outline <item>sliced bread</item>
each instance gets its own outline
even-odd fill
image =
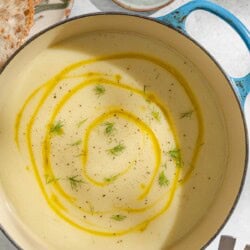
[[[13,54],[16,49],[22,44],[28,34],[33,23],[34,15],[34,0],[0,0],[0,68],[4,64],[11,54]]]

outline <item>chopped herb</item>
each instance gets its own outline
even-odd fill
[[[177,167],[181,167],[182,163],[181,154],[180,149],[176,149],[168,151],[169,156],[174,160],[177,166]]]
[[[62,121],[59,121],[55,123],[56,124],[51,125],[50,129],[50,133],[58,135],[62,135],[64,133],[63,128],[64,125],[63,125]]]
[[[104,94],[106,90],[105,90],[104,86],[100,85],[97,85],[94,89],[95,94],[99,97]]]
[[[190,119],[193,113],[193,110],[186,112],[180,114],[180,119],[185,118],[189,118]]]
[[[121,143],[119,143],[119,144],[112,148],[107,150],[108,152],[109,153],[115,156],[117,156],[123,152],[125,148],[125,145]]]
[[[76,176],[67,177],[67,179],[70,183],[72,190],[77,190],[78,186],[79,187],[84,183],[85,183],[83,180],[79,179],[78,175],[74,175]]]
[[[127,218],[127,216],[119,214],[118,214],[111,216],[111,219],[118,221],[122,221]]]
[[[160,186],[165,186],[169,185],[169,181],[165,175],[164,171],[162,171],[159,176],[158,178],[158,182]]]
[[[75,157],[76,157],[76,158],[81,156],[85,156],[87,154],[84,152],[81,153],[73,156]]]
[[[86,119],[82,120],[81,121],[77,123],[77,127],[79,128],[87,121],[87,117]]]
[[[160,113],[157,111],[152,111],[151,114],[155,120],[156,119],[158,121],[160,121]]]
[[[166,169],[167,169],[167,164],[165,163],[161,166]]]
[[[49,184],[57,181],[61,178],[50,177],[52,176],[46,175],[45,174],[45,178],[46,184]]]
[[[105,127],[105,133],[108,135],[112,134],[115,130],[114,123],[108,122],[107,122],[103,124]]]
[[[94,212],[94,208],[93,205],[92,205],[89,203],[88,203],[90,211],[93,216]]]
[[[69,145],[72,146],[77,146],[81,144],[81,140],[77,140],[77,141]]]
[[[104,181],[107,182],[111,183],[112,182],[116,180],[118,176],[116,174],[115,176],[107,177],[109,178],[104,178]]]

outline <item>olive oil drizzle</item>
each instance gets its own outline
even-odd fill
[[[86,171],[85,167],[87,162],[88,152],[88,138],[91,131],[94,127],[101,123],[106,119],[116,113],[120,115],[133,122],[142,129],[142,131],[150,137],[153,143],[153,147],[156,158],[155,169],[154,173],[149,184],[143,193],[138,199],[143,199],[149,192],[154,180],[160,166],[161,157],[160,148],[158,141],[151,129],[145,124],[137,118],[130,113],[124,111],[118,110],[113,110],[97,118],[88,128],[85,134],[85,139],[83,139],[84,144],[83,151],[86,153],[82,155],[83,161],[83,176],[92,183],[99,186],[104,186],[109,184],[98,182],[89,177]],[[55,109],[50,120],[47,125],[47,131],[45,139],[43,146],[43,158],[45,163],[44,167],[49,175],[55,178],[50,162],[49,156],[50,154],[50,137],[49,132],[50,128],[50,124],[53,124],[55,119],[57,115],[68,100],[76,93],[83,88],[96,83],[96,82],[101,83],[107,85],[111,85],[127,90],[132,91],[143,96],[144,95],[142,91],[132,88],[126,85],[120,84],[119,85],[115,82],[104,78],[96,78],[87,80],[73,88],[70,92],[66,94],[58,104]],[[63,190],[60,186],[60,184],[56,182],[57,183],[53,183],[54,187],[58,190],[60,194],[70,200],[74,200],[74,197],[69,197]],[[128,171],[131,166],[128,166],[126,170],[118,175],[123,175]],[[168,116],[167,120],[171,123]],[[166,110],[165,113],[169,116]],[[153,97],[153,95],[150,96]]]
[[[20,122],[21,122],[23,115],[24,112],[26,108],[32,99],[47,85],[43,85],[35,89],[35,90],[26,100],[18,114],[17,113],[15,124],[15,128],[14,139],[17,146],[20,151],[19,138]]]
[[[16,118],[14,138],[18,148],[20,147],[19,142],[20,124],[26,108],[31,101],[40,91],[45,90],[32,115],[26,127],[26,139],[29,154],[34,173],[43,194],[50,207],[63,219],[73,226],[93,234],[107,236],[121,235],[138,230],[143,231],[149,223],[165,212],[170,206],[179,185],[187,181],[193,173],[203,139],[204,127],[200,108],[197,100],[188,84],[181,74],[174,68],[170,65],[158,59],[146,55],[131,53],[112,55],[99,57],[73,64],[67,67],[50,80],[35,90],[25,101]],[[100,61],[111,60],[117,60],[127,58],[149,61],[161,67],[173,75],[181,85],[190,99],[196,111],[198,123],[198,135],[196,140],[194,152],[192,156],[190,167],[183,178],[179,180],[181,168],[176,168],[175,177],[172,182],[168,191],[168,198],[164,206],[157,212],[144,221],[134,226],[124,230],[113,231],[93,230],[86,226],[83,226],[76,222],[67,215],[67,209],[55,194],[49,195],[46,191],[43,180],[41,179],[32,146],[32,129],[34,125],[35,119],[47,99],[55,87],[64,79],[85,77],[87,79],[79,84],[63,97],[54,110],[47,127],[42,149],[44,172],[55,178],[50,161],[50,139],[49,130],[57,115],[68,99],[69,99],[78,91],[83,89],[84,87],[98,83],[99,84],[111,85],[146,97],[160,108],[172,132],[175,142],[177,148],[179,148],[179,142],[176,129],[171,114],[161,102],[157,98],[154,94],[136,89],[121,83],[121,77],[115,81],[107,79],[104,74],[97,72],[90,72],[86,74],[69,76],[68,73],[79,67]],[[134,115],[127,111],[117,109],[113,109],[106,114],[96,119],[88,128],[83,139],[84,148],[84,152],[88,152],[88,138],[93,128],[110,116],[115,113],[132,122],[139,126],[143,133],[150,137],[153,147],[155,155],[155,167],[150,181],[147,185],[144,191],[138,198],[140,200],[145,198],[150,191],[158,173],[161,161],[161,150],[157,139],[151,129],[143,122],[138,120]],[[88,175],[86,166],[88,158],[88,153],[82,155],[83,171],[83,176],[91,183],[101,187],[108,184],[101,182],[97,182]],[[50,183],[56,191],[71,204],[75,204],[76,198],[66,193],[61,186],[59,182]],[[136,208],[120,208],[121,210],[138,213],[145,210],[145,208],[138,209]],[[131,166],[129,166],[122,172],[118,176],[124,175],[130,170]],[[150,208],[155,204],[152,205],[144,207]],[[85,223],[91,225],[90,221]],[[157,199],[156,203],[161,199]],[[89,211],[82,211],[89,213]]]
[[[53,124],[54,121],[61,108],[65,105],[66,101],[70,99],[76,92],[89,85],[94,85],[96,82],[108,85],[108,84],[116,86],[116,84],[119,88],[123,88],[141,95],[145,94],[141,91],[122,84],[117,85],[117,83],[104,78],[95,78],[93,79],[87,80],[78,85],[63,97],[56,107],[54,111],[50,120],[47,125],[47,129],[46,138],[44,144],[44,148],[43,152],[45,152],[44,156],[46,160],[44,162],[49,162],[47,157],[50,155],[50,143],[49,138],[50,138],[49,134],[50,124]],[[146,133],[150,135],[151,139],[153,142],[155,154],[157,156],[157,163],[152,177],[150,183],[142,194],[137,199],[143,199],[149,192],[160,166],[160,148],[157,140],[150,128],[149,128],[143,123],[138,121],[134,116],[127,112],[118,110],[115,110],[103,115],[107,117],[115,113],[119,113],[119,114],[128,118],[138,124],[139,123],[140,128],[146,131]],[[141,230],[146,227],[146,225],[152,220],[146,220],[145,223],[141,223],[139,228],[135,227],[128,230],[124,230],[119,232],[115,232],[116,235],[121,235],[134,230]],[[55,187],[60,193],[60,194],[66,198],[68,198],[68,195],[64,193],[63,189],[60,187],[59,183],[52,183]],[[145,209],[135,209],[131,208],[126,211],[130,212],[134,212],[145,211]],[[166,115],[168,116],[168,120],[169,124],[173,124],[169,120],[170,114],[165,108],[161,107]],[[54,177],[53,171],[50,164],[44,168],[48,168],[48,170],[51,176]],[[87,142],[88,133],[92,128],[90,124],[85,135],[85,139],[83,141]],[[87,149],[86,151],[87,146],[85,142],[86,147],[82,150],[87,153],[83,155],[83,160],[85,155],[88,156]],[[174,185],[178,178],[179,174],[179,170],[177,170]],[[100,116],[100,120],[97,124],[101,123],[105,118],[101,117]],[[150,97],[152,100],[155,99],[154,95],[150,94]],[[171,194],[173,190],[170,193],[170,199],[174,198]],[[85,172],[83,176],[87,177],[87,172]],[[96,121],[94,121],[92,126],[96,125]],[[84,162],[83,166],[87,165],[86,164],[85,159]],[[75,200],[73,198],[71,201]],[[125,208],[121,210],[126,210]],[[150,208],[151,206],[147,207]],[[100,232],[96,233],[99,234]]]
[[[92,129],[103,121],[103,120],[108,118],[116,114],[134,123],[147,135],[148,135],[151,140],[153,145],[153,149],[155,157],[155,167],[154,172],[150,181],[145,190],[138,198],[139,199],[143,199],[146,197],[150,190],[153,184],[156,175],[159,169],[161,160],[161,152],[160,147],[158,141],[153,132],[148,126],[136,117],[130,113],[126,111],[116,110],[111,110],[111,111],[97,118],[89,127],[86,132],[85,137],[83,140],[84,142],[84,146],[83,150],[87,153],[82,157],[84,169],[83,170],[83,175],[89,180],[93,183],[97,185],[101,184],[102,187],[103,185],[104,184],[93,181],[88,175],[85,167],[87,163],[88,153],[88,140]]]

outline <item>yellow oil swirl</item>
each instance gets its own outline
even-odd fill
[[[201,111],[196,98],[184,77],[172,66],[158,59],[147,55],[130,53],[99,57],[83,61],[70,65],[50,80],[32,92],[24,103],[16,117],[14,138],[18,148],[21,146],[19,140],[20,134],[20,126],[25,110],[39,93],[42,93],[26,125],[26,136],[27,148],[34,173],[42,193],[48,204],[58,216],[73,226],[77,228],[96,235],[108,236],[121,235],[134,231],[142,231],[146,228],[148,224],[167,211],[173,201],[175,193],[178,187],[189,179],[193,173],[203,140],[203,135],[204,131]],[[171,113],[167,108],[153,93],[145,92],[132,86],[128,83],[122,83],[122,76],[116,75],[111,79],[104,74],[99,72],[90,72],[71,76],[70,73],[83,66],[103,61],[116,60],[131,59],[147,61],[156,65],[162,68],[169,73],[179,82],[195,109],[197,116],[198,132],[190,165],[184,176],[180,181],[181,168],[177,166],[169,187],[161,196],[152,201],[150,205],[145,205],[141,207],[120,207],[114,206],[112,211],[91,211],[88,209],[80,207],[77,202],[77,197],[67,192],[60,181],[56,181],[52,182],[49,190],[44,180],[44,175],[48,175],[55,180],[56,176],[53,170],[53,165],[51,161],[51,144],[52,138],[50,132],[50,127],[56,120],[59,114],[66,104],[69,101],[79,92],[91,86],[98,84],[110,87],[115,87],[121,91],[133,93],[141,98],[145,98],[157,106],[164,116],[164,120],[168,125],[172,134],[176,148],[179,148],[178,132],[176,129]],[[151,143],[154,160],[154,167],[149,180],[144,186],[143,190],[137,198],[140,201],[144,200],[149,196],[157,181],[157,177],[159,173],[162,160],[162,150],[156,135],[148,125],[136,115],[126,110],[119,107],[109,107],[109,109],[91,122],[86,129],[82,140],[83,144],[82,167],[82,177],[88,184],[100,189],[104,188],[112,185],[109,183],[97,181],[88,174],[89,138],[92,132],[95,128],[115,114],[140,128],[143,135],[148,137]],[[43,160],[42,167],[43,175],[32,146],[32,134],[35,121],[44,105],[55,89],[64,79],[79,78],[80,82],[71,88],[58,102],[52,112],[46,124],[46,129],[42,146],[42,156]],[[109,216],[115,212],[126,212],[129,214],[136,214],[154,210],[145,218],[141,222],[123,229],[116,229],[114,230],[98,228],[97,224],[91,221],[82,222],[71,216],[70,211],[71,208],[76,208],[84,213],[94,216],[102,214]],[[134,164],[129,164],[126,168],[117,175],[117,180],[121,177],[127,175],[131,170]],[[164,196],[165,201],[161,208],[156,208],[161,201]]]
[[[153,144],[153,151],[156,159],[155,160],[155,166],[154,173],[151,178],[150,182],[147,186],[144,192],[140,195],[139,199],[143,199],[147,195],[150,190],[156,175],[159,169],[160,165],[160,157],[161,159],[160,152],[160,147],[158,141],[156,137],[150,128],[144,123],[132,114],[126,111],[116,110],[112,110],[107,113],[100,116],[95,120],[91,123],[86,132],[83,140],[84,142],[83,151],[87,153],[82,156],[83,168],[83,176],[95,185],[102,186],[104,186],[108,184],[107,182],[100,182],[96,181],[90,177],[89,176],[86,167],[88,159],[88,143],[91,132],[94,128],[110,117],[111,117],[115,114],[119,115],[119,116],[124,118],[131,122],[136,124],[146,135],[148,135],[151,140]],[[129,170],[131,166],[127,168],[121,173],[117,176],[121,176],[123,175]]]

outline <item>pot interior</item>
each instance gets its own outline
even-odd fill
[[[213,60],[195,43],[171,28],[145,18],[115,14],[89,16],[73,20],[48,31],[32,41],[15,56],[0,76],[1,156],[0,178],[1,182],[1,224],[15,241],[24,249],[101,249],[105,243],[107,249],[200,249],[219,229],[229,214],[239,192],[244,173],[246,157],[246,139],[244,123],[238,102],[225,76]]]

